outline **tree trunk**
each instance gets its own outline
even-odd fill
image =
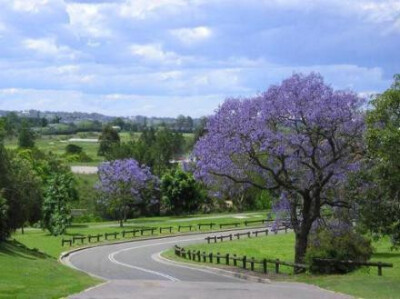
[[[295,263],[302,264],[306,263],[305,262],[305,256],[308,244],[308,232],[310,231],[305,232],[302,227],[300,233],[296,233],[295,236]],[[304,269],[299,268],[295,268],[295,273],[301,273],[305,271]]]

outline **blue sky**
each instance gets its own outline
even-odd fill
[[[195,117],[211,114],[225,98],[255,95],[295,72],[319,71],[333,88],[354,90],[362,95],[380,92],[390,87],[394,73],[400,73],[400,1],[356,0],[339,1],[285,0],[79,0],[0,0],[0,110],[20,110],[29,109],[96,112],[112,115],[176,116],[182,114]]]

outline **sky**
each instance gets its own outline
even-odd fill
[[[319,72],[333,88],[353,90],[363,96],[381,92],[390,87],[394,73],[400,73],[400,1],[356,0],[113,0],[0,0],[0,110],[34,110],[97,112],[108,115],[123,116],[138,115],[175,117],[180,114],[198,117],[211,114],[226,98],[254,96],[268,89],[271,84],[277,84],[294,73]]]

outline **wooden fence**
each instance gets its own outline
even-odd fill
[[[231,265],[243,268],[248,270],[260,272],[266,274],[269,272],[268,267],[269,264],[273,268],[273,273],[279,274],[281,265],[290,267],[294,269],[302,269],[307,270],[308,266],[303,264],[299,264],[278,260],[280,259],[269,259],[265,258],[261,260],[257,260],[252,257],[250,258],[246,256],[237,256],[236,254],[232,254],[228,253],[224,254],[209,252],[202,251],[196,250],[186,250],[186,249],[175,244],[174,250],[176,255],[180,257],[194,261],[207,263],[205,262],[220,264]]]
[[[263,234],[268,235],[269,231],[268,229],[263,229],[265,230],[260,230],[249,232],[238,233],[225,235],[215,236],[217,235],[205,237],[205,239],[209,245],[213,240],[213,243],[217,243],[218,239],[222,243],[225,239],[229,239],[231,242],[234,238],[239,239],[243,236],[247,236],[247,238],[251,238],[252,235],[256,237],[258,237],[259,234]],[[285,233],[289,232],[287,227],[281,227],[276,229],[275,228],[274,233],[277,234],[279,230],[280,231],[285,231]]]
[[[196,226],[200,232],[203,227],[207,227],[211,230],[218,225],[212,222],[210,223],[202,223],[187,225],[179,225],[176,227],[171,226],[165,227],[156,227],[137,229],[128,230],[124,230],[120,232],[114,232],[94,235],[90,235],[84,236],[83,235],[73,236],[72,238],[68,239],[63,238],[61,241],[61,245],[63,246],[67,245],[71,246],[79,241],[80,244],[84,244],[86,240],[90,243],[96,240],[96,242],[100,242],[103,237],[105,241],[106,240],[113,239],[117,239],[120,234],[122,238],[131,237],[135,237],[140,234],[140,236],[144,236],[144,233],[148,232],[149,234],[153,236],[157,230],[161,234],[166,231],[170,234],[172,234],[175,228],[179,233],[184,229],[191,231],[196,230]],[[219,229],[226,227],[232,227],[236,228],[244,225],[245,226],[260,224],[264,224],[268,222],[272,222],[274,220],[268,220],[263,219],[259,220],[247,220],[243,222],[237,222],[223,223],[219,224]],[[234,235],[238,240],[242,236],[246,235],[250,237],[248,233],[239,233]],[[229,236],[222,236],[216,237],[222,241],[227,238],[232,239],[234,238]],[[260,233],[265,232],[265,230],[257,232],[253,232],[256,236]],[[214,239],[214,236],[209,238]]]
[[[347,265],[364,266],[373,267],[377,267],[378,271],[378,276],[382,276],[382,268],[387,267],[393,267],[393,264],[389,263],[375,262],[361,262],[349,260],[326,259],[321,258],[314,258],[314,262],[315,261],[322,263],[325,263],[329,265],[333,265],[338,264]]]

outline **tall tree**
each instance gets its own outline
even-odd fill
[[[24,120],[21,125],[21,127],[19,131],[18,142],[19,147],[22,148],[33,148],[35,144],[34,142],[35,138],[34,133],[30,127],[29,126],[28,122],[25,120]]]
[[[359,207],[361,211],[361,220],[362,224],[376,235],[389,235],[394,246],[400,246],[400,130],[400,75],[396,75],[395,80],[391,88],[375,98],[371,103],[371,108],[367,114],[367,133],[366,135],[368,158],[362,172],[355,178],[357,188],[352,187],[349,191],[350,195],[358,199]]]
[[[296,236],[295,247],[295,262],[303,264],[308,242],[309,232],[314,221],[321,217],[321,209],[325,206],[341,206],[346,204],[332,192],[346,180],[346,174],[357,167],[364,125],[363,116],[360,112],[362,101],[356,94],[348,91],[335,91],[324,83],[322,77],[317,74],[304,75],[296,74],[276,86],[272,86],[260,96],[241,100],[227,100],[208,121],[206,129],[208,133],[198,141],[195,147],[195,154],[198,160],[197,165],[196,176],[208,182],[212,181],[214,176],[227,178],[235,183],[250,184],[262,189],[279,190],[287,197],[290,204],[290,218]]]
[[[126,159],[102,163],[99,167],[99,183],[97,189],[100,195],[101,201],[116,217],[120,222],[120,226],[123,227],[123,221],[134,208],[144,204],[154,204],[158,201],[155,195],[158,188],[158,178],[151,174],[149,167],[139,165],[137,161],[133,159]]]
[[[69,173],[61,173],[57,172],[52,174],[52,176],[48,179],[45,190],[43,206],[43,222],[45,227],[49,230],[52,235],[60,235],[64,233],[71,220],[70,207],[71,202],[77,199],[77,193],[75,187],[75,182],[73,176]]]
[[[99,146],[98,154],[99,156],[103,156],[110,152],[112,150],[113,146],[118,146],[120,143],[120,137],[117,131],[113,129],[111,125],[106,125],[103,129],[101,134],[99,138],[100,145]]]

